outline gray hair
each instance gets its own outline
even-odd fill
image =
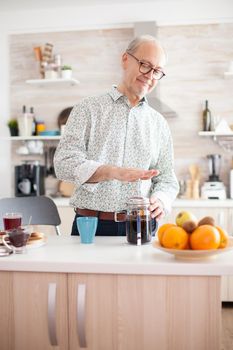
[[[160,47],[164,55],[164,64],[168,63],[167,62],[167,55],[164,49],[158,39],[151,35],[150,35],[146,34],[148,35],[143,35],[135,37],[129,44],[126,50],[126,52],[132,53],[133,54],[141,44],[151,42],[155,44],[153,45]]]

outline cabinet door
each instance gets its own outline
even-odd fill
[[[70,350],[75,350],[84,348],[92,350],[117,350],[117,319],[116,321],[117,313],[116,276],[110,275],[96,275],[92,274],[86,275],[85,274],[81,275],[70,274],[68,277],[69,314],[69,334]]]
[[[132,350],[177,349],[202,350],[206,349],[217,350],[220,346],[220,321],[221,317],[220,290],[220,278],[214,276],[210,277],[202,276],[167,276],[95,275],[72,275],[68,277],[69,313],[69,332],[70,350],[75,350],[83,348],[91,350]]]
[[[26,349],[41,350],[52,350],[57,343],[56,350],[68,350],[68,326],[67,303],[67,276],[64,274],[46,273],[13,272],[13,292],[14,318],[14,345],[13,349],[18,350]]]
[[[13,326],[13,277],[11,272],[2,271],[0,274],[0,348],[6,350],[12,350],[13,348],[14,337]]]
[[[221,315],[220,292],[220,277],[192,276],[131,276],[123,275],[118,277],[118,314],[119,326],[118,349],[125,350],[185,349],[194,350],[208,349],[215,350],[220,349],[220,333]]]

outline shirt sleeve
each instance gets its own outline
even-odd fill
[[[56,150],[54,161],[54,165],[57,178],[65,181],[74,183],[79,187],[84,184],[87,190],[93,191],[99,184],[85,184],[88,179],[89,179],[102,164],[102,163],[87,158],[87,151],[88,143],[91,127],[91,118],[90,111],[84,100],[73,108],[66,124],[65,131]]]
[[[165,120],[164,122],[164,126],[160,136],[160,151],[158,161],[155,167],[160,172],[158,176],[152,178],[152,182],[151,191],[150,195],[156,196],[162,203],[164,207],[165,214],[168,214],[171,210],[172,203],[175,199],[178,193],[179,187],[177,179],[174,170],[174,163],[173,144],[171,135],[170,130]]]

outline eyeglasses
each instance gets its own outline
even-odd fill
[[[145,75],[146,74],[151,73],[149,72],[153,71],[153,76],[152,74],[153,79],[158,80],[162,79],[165,74],[163,71],[157,68],[154,68],[149,64],[145,62],[140,60],[134,56],[134,55],[127,51],[125,52],[132,57],[138,62],[139,66],[139,72]]]

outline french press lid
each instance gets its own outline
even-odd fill
[[[127,203],[128,208],[138,208],[147,206],[151,203],[150,202],[148,197],[141,197],[137,196],[139,197],[133,197],[129,198],[128,202]]]

